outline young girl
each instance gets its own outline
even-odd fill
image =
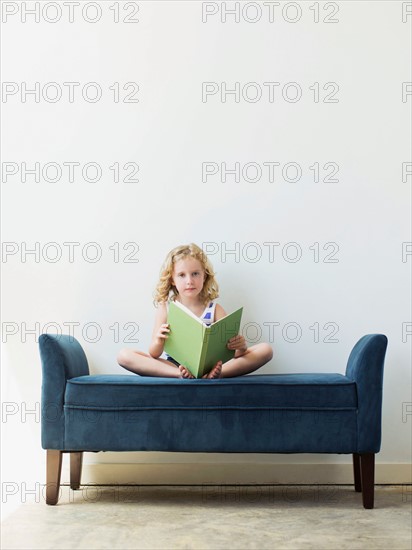
[[[165,341],[168,337],[170,330],[167,323],[168,301],[173,300],[179,301],[208,325],[226,316],[224,309],[214,301],[218,296],[218,285],[215,279],[213,269],[207,257],[199,247],[193,243],[188,245],[179,246],[170,251],[167,256],[161,271],[161,275],[155,293],[155,302],[157,310],[152,338],[148,353],[123,348],[118,355],[118,362],[122,367],[139,375],[184,378],[194,378],[189,370],[169,356],[162,358]],[[238,335],[228,340],[227,348],[235,351],[234,358],[223,364],[220,360],[204,378],[232,377],[246,374],[254,371],[271,360],[273,353],[272,348],[266,342],[247,347],[244,336]]]

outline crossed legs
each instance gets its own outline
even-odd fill
[[[153,358],[149,354],[124,348],[120,351],[117,359],[120,366],[130,371],[143,376],[151,376],[181,378],[189,378],[193,376],[183,366],[177,367],[172,363],[162,358]],[[242,356],[231,359],[222,365],[220,361],[207,376],[209,378],[232,377],[244,375],[253,372],[271,360],[273,356],[273,350],[267,343],[261,343],[250,347],[246,351]]]

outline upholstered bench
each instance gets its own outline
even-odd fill
[[[47,450],[46,503],[56,505],[59,495],[62,454],[71,454],[71,488],[79,489],[83,451],[168,451],[243,453],[341,453],[353,455],[355,491],[362,491],[364,508],[374,508],[374,458],[380,449],[383,366],[387,343],[387,336],[376,334],[362,337],[351,352],[345,374],[317,373],[254,375],[215,380],[177,379],[146,377],[134,375],[90,375],[86,356],[79,342],[68,335],[40,335],[40,349],[43,372],[42,397],[42,447]]]

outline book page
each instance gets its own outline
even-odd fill
[[[172,302],[176,305],[186,313],[203,325],[208,326],[198,317],[188,308],[181,303],[177,301]]]

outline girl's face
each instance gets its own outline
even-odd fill
[[[192,299],[199,295],[202,290],[205,278],[205,273],[199,260],[189,257],[179,260],[174,264],[174,268],[172,276],[172,281],[179,295],[183,298]]]

